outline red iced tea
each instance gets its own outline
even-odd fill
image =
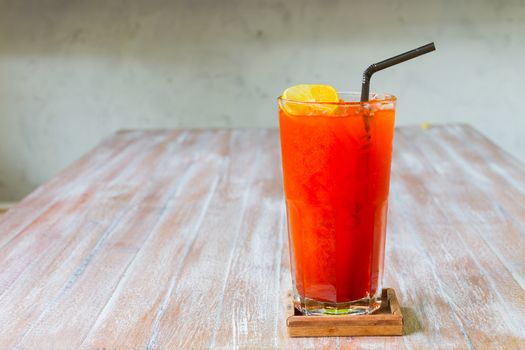
[[[322,103],[301,103],[280,99],[279,115],[282,158],[292,269],[296,307],[307,313],[367,313],[378,307],[383,269],[387,207],[395,112],[395,97],[388,95],[373,95],[374,100],[364,103],[356,102]],[[359,95],[351,94],[338,94],[345,101],[357,100]]]

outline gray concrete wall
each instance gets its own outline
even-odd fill
[[[436,53],[378,74],[373,81],[373,90],[391,92],[399,96],[397,124],[464,122],[472,124],[516,157],[525,160],[525,68],[525,1],[427,1],[413,0],[338,1],[254,1],[216,0],[170,1],[47,1],[0,0],[0,200],[17,200],[59,171],[118,128],[160,128],[218,126],[277,126],[275,97],[286,87],[298,83],[321,82],[333,85],[340,90],[359,90],[361,72],[369,63],[434,40],[438,48]]]

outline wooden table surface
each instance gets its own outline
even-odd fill
[[[405,317],[405,337],[306,338],[294,339],[286,337],[285,302],[291,283],[277,131],[258,129],[231,130],[127,131],[116,134],[33,193],[0,218],[0,348],[151,348],[174,349],[205,348],[258,348],[363,349],[392,348],[525,349],[525,167],[468,126],[451,125],[423,130],[417,127],[397,129],[395,139],[384,285],[395,288]]]

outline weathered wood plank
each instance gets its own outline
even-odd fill
[[[284,222],[283,212],[282,185],[279,164],[279,151],[275,133],[265,133],[263,142],[258,142],[258,156],[257,161],[262,171],[255,174],[246,203],[246,207],[238,238],[238,243],[231,254],[229,268],[221,291],[222,304],[216,316],[210,347],[216,348],[256,347],[265,341],[269,334],[274,335],[276,329],[274,320],[278,317],[280,306],[272,301],[279,300],[279,280],[281,251],[285,234],[282,229]]]
[[[97,180],[97,176],[104,176],[109,177],[115,173],[107,170],[111,169],[119,169],[118,166],[121,160],[123,165],[139,152],[141,145],[137,137],[139,133],[122,134],[107,140],[98,147],[81,158],[47,183],[38,188],[16,206],[11,209],[0,226],[0,248],[21,233],[23,229],[28,227],[61,199],[69,195],[69,190],[76,187],[79,194],[87,186],[92,185]],[[151,140],[140,140],[146,143]]]
[[[0,249],[0,262],[5,269],[0,278],[0,304],[2,294],[15,283],[25,270],[30,277],[28,283],[31,283],[34,268],[39,269],[44,267],[45,263],[39,260],[40,256],[51,261],[54,256],[53,251],[60,252],[65,244],[71,243],[75,245],[77,240],[84,238],[86,236],[71,234],[79,224],[87,224],[81,220],[81,214],[98,209],[94,204],[103,199],[111,201],[108,205],[109,209],[113,209],[115,203],[121,202],[126,203],[121,192],[122,186],[119,181],[129,181],[124,172],[120,172],[124,166],[133,164],[131,160],[134,154],[130,152],[123,152],[130,155],[129,160],[124,157],[125,163],[115,162],[113,168],[107,168],[105,173],[96,168],[101,163],[93,162],[85,162],[94,166],[93,171],[85,177],[87,184],[81,183],[82,176],[78,176],[80,183],[74,188],[76,181],[65,185],[66,193],[62,194],[56,202],[45,209],[37,219],[25,218],[29,223]],[[29,196],[28,201],[24,200],[11,211],[15,214],[8,218],[18,222],[24,222],[20,218],[17,209],[35,205]],[[141,146],[147,146],[148,141],[152,145],[153,139],[137,142]],[[140,162],[147,154],[135,156],[135,161]],[[103,175],[95,178],[89,176],[93,173],[99,173]],[[29,255],[33,258],[25,263],[23,257]],[[98,195],[103,191],[107,191],[105,198]],[[9,225],[2,225],[0,229],[13,228]],[[67,170],[65,178],[70,178]],[[95,222],[87,222],[92,227]],[[54,181],[45,186],[52,186]],[[105,159],[101,155],[97,159]],[[38,206],[35,211],[42,210]],[[109,220],[115,219],[112,215]],[[31,231],[30,237],[26,234]],[[161,143],[158,139],[155,143]],[[106,150],[102,148],[102,154]]]
[[[144,246],[155,232],[158,222],[166,217],[170,204],[178,194],[180,189],[188,185],[187,180],[193,177],[218,170],[215,165],[222,160],[213,153],[208,153],[207,147],[218,149],[225,139],[219,133],[207,133],[195,135],[178,152],[180,157],[174,158],[172,151],[169,142],[163,142],[161,150],[150,154],[159,154],[148,164],[143,164],[144,168],[153,170],[145,173],[145,177],[133,180],[135,189],[131,188],[129,193],[134,194],[130,209],[126,212],[122,222],[117,224],[106,237],[102,238],[88,255],[89,267],[84,267],[86,259],[80,264],[81,276],[77,277],[79,270],[75,271],[72,277],[75,283],[70,286],[70,279],[58,294],[59,302],[50,304],[37,320],[36,324],[25,334],[20,343],[21,347],[33,347],[50,340],[40,330],[47,328],[49,323],[55,324],[56,332],[67,339],[80,341],[91,328],[93,323],[102,312],[114,293],[118,288],[120,280],[126,275]],[[67,324],[60,324],[62,315],[74,312],[80,313],[75,319]],[[93,281],[105,281],[93,291]],[[63,347],[67,344],[53,343],[53,347]],[[82,304],[78,305],[78,295],[83,295]],[[65,287],[68,293],[62,293]]]
[[[432,138],[426,137],[428,148],[416,148],[413,152],[421,152],[417,158],[425,172],[408,174],[398,182],[404,183],[404,190],[411,193],[410,201],[405,208],[414,216],[406,219],[420,231],[418,237],[434,266],[433,271],[442,286],[442,291],[434,297],[441,297],[456,309],[455,313],[460,324],[473,347],[478,348],[486,348],[501,341],[500,337],[505,334],[507,346],[515,347],[523,344],[520,336],[522,329],[516,321],[521,311],[507,309],[507,299],[501,295],[513,294],[519,304],[525,296],[524,291],[511,279],[500,278],[502,273],[508,273],[495,256],[479,254],[484,253],[488,254],[489,250],[474,250],[472,242],[479,242],[480,232],[486,231],[487,227],[483,222],[479,223],[479,217],[471,217],[469,212],[463,210],[463,203],[470,201],[462,196],[466,191],[481,191],[482,184],[478,183],[473,176],[467,177],[468,173],[457,168],[459,160],[448,157],[442,150],[443,144],[428,142]],[[413,143],[421,133],[407,129],[400,131],[400,148],[407,150],[409,146],[408,140]],[[436,167],[450,166],[448,170],[441,173]],[[477,179],[482,179],[485,173],[477,173]]]
[[[181,271],[179,282],[173,289],[160,316],[157,328],[153,330],[149,345],[164,348],[213,347],[217,345],[217,334],[216,329],[223,316],[231,318],[232,310],[224,308],[226,284],[233,268],[236,269],[236,252],[243,241],[250,221],[256,219],[250,212],[256,204],[261,202],[263,193],[256,187],[266,185],[268,180],[276,177],[267,168],[269,162],[274,161],[273,153],[260,152],[275,144],[276,139],[268,137],[268,132],[252,131],[238,134],[232,146],[231,162],[221,178],[218,191],[211,201],[210,208],[189,254]],[[245,314],[245,318],[232,325],[232,334],[242,335],[242,321],[254,316]],[[280,215],[275,218],[267,217],[266,235],[273,234],[271,221],[278,219]],[[191,312],[186,311],[181,305],[191,306]],[[257,155],[257,162],[253,163],[253,156]],[[209,244],[212,239],[215,244]],[[249,259],[245,264],[250,265]],[[278,205],[277,211],[282,207]],[[273,321],[271,329],[273,334]]]
[[[62,298],[78,280],[97,255],[110,236],[133,206],[140,202],[138,189],[147,182],[147,172],[142,175],[123,169],[103,181],[92,183],[93,190],[88,193],[80,193],[80,199],[73,193],[66,210],[58,208],[47,216],[59,218],[55,222],[70,221],[64,226],[42,225],[34,229],[34,235],[31,239],[23,238],[25,242],[32,244],[21,251],[23,255],[34,249],[29,262],[21,258],[12,262],[26,267],[0,300],[0,308],[4,311],[1,315],[2,321],[6,321],[1,333],[4,340],[11,338],[20,341],[45,316],[54,311],[55,306],[61,302]],[[147,166],[159,159],[159,152],[144,153],[129,160],[127,166]],[[157,145],[158,152],[165,147],[164,142],[169,139],[168,135],[160,135],[149,138],[150,146]],[[38,281],[35,288],[35,276],[43,276]],[[91,200],[90,206],[83,207]],[[4,341],[5,346],[9,343]]]
[[[525,289],[525,264],[521,261],[525,247],[525,185],[525,167],[503,152],[470,128],[459,129],[455,127],[451,127],[446,130],[437,129],[430,135],[429,142],[437,143],[437,139],[444,139],[443,149],[451,159],[456,159],[454,171],[465,172],[472,172],[485,175],[485,183],[472,186],[460,186],[458,196],[464,199],[462,203],[462,211],[468,213],[462,222],[468,224],[472,223],[478,226],[480,235],[500,261],[509,271],[519,285],[521,289]],[[465,139],[480,140],[468,147],[463,144]],[[503,164],[509,165],[504,168]]]
[[[491,164],[496,163],[499,158],[492,158],[489,151],[482,159],[483,151],[481,147],[486,141],[466,147],[462,144],[471,128],[460,129],[456,127],[451,127],[445,130],[437,129],[428,138],[436,151],[443,150],[450,160],[447,169],[448,173],[466,173],[470,171],[483,175],[490,185],[476,183],[469,179],[453,187],[454,200],[451,201],[451,196],[438,191],[435,187],[430,189],[436,206],[443,212],[448,205],[449,209],[444,213],[454,225],[447,225],[458,233],[471,232],[471,234],[462,234],[457,236],[469,247],[474,247],[474,257],[478,260],[481,271],[492,279],[493,287],[504,300],[515,300],[515,305],[508,312],[508,318],[515,318],[520,333],[525,334],[525,296],[524,292],[525,266],[521,261],[525,247],[525,229],[515,218],[525,218],[525,191],[521,191],[519,185],[513,187],[512,175],[495,173]],[[512,168],[514,173],[521,175],[525,180],[525,167],[517,166]],[[512,208],[516,209],[510,219],[505,213],[510,212]],[[505,158],[504,154],[498,154],[498,157]],[[459,208],[449,205],[456,204]],[[513,160],[507,156],[509,162]],[[457,152],[461,157],[455,156]]]
[[[149,240],[143,244],[135,259],[126,271],[112,295],[93,323],[92,327],[81,343],[89,348],[116,347],[145,347],[151,335],[151,331],[155,326],[157,312],[163,308],[166,301],[166,296],[176,283],[181,266],[193,244],[197,232],[209,207],[211,197],[215,194],[221,170],[229,161],[228,157],[230,132],[223,132],[218,142],[205,142],[206,138],[211,139],[212,135],[204,134],[201,143],[200,151],[189,149],[185,150],[194,165],[193,170],[186,175],[184,181],[178,188],[177,193],[167,205],[165,215],[156,223]],[[124,323],[121,318],[122,313],[129,315]],[[133,328],[134,324],[141,324],[140,330]],[[174,169],[167,174],[177,174]],[[205,152],[209,147],[211,152]]]

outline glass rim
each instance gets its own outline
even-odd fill
[[[291,99],[286,99],[282,97],[282,95],[277,98],[278,102],[302,104],[305,105],[334,105],[343,106],[362,105],[378,103],[391,103],[397,101],[397,97],[395,95],[387,93],[378,93],[372,92],[369,96],[383,96],[383,98],[373,99],[368,100],[363,102],[359,101],[341,101],[335,102],[299,101]],[[337,91],[338,94],[355,95],[359,96],[362,94],[360,92],[344,91]]]

